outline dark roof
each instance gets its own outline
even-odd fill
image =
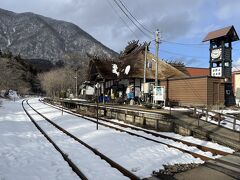
[[[104,80],[116,79],[118,78],[116,74],[112,73],[112,64],[117,64],[117,62],[110,60],[104,60],[96,59],[92,59],[89,64],[88,77],[89,75],[88,79],[91,81],[95,81],[97,79],[106,79]]]
[[[223,28],[222,28],[208,33],[206,37],[203,39],[203,43],[204,42],[215,39],[222,38],[230,39],[231,41],[235,41],[239,40],[239,38],[234,27],[235,26],[231,26]]]

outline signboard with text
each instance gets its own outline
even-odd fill
[[[156,101],[165,101],[165,87],[161,86],[155,86],[153,90],[153,100]]]

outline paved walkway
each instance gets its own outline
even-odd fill
[[[193,180],[191,179],[198,180],[227,180],[240,179],[240,153],[233,153],[235,154],[227,155],[215,160],[210,160],[206,162],[198,167],[188,171],[180,173],[174,175],[175,178],[179,180]]]

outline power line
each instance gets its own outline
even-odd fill
[[[198,43],[200,44],[188,43],[184,43],[176,42],[172,41],[162,40],[162,42],[166,42],[167,43],[180,45],[193,46],[205,46],[209,44],[204,44],[202,43],[203,44]]]
[[[107,0],[108,3],[112,9],[117,15],[128,29],[131,31],[134,36],[138,39],[138,37],[137,36],[127,23],[119,14],[112,4],[111,4],[109,0]]]
[[[178,53],[172,52],[167,50],[161,49],[161,52],[164,52],[169,54],[182,56],[186,57],[197,58],[204,58],[204,59],[209,57],[194,56],[190,55],[189,55]]]
[[[145,30],[151,34],[153,33],[155,33],[150,30],[145,26],[138,21],[137,18],[135,18],[128,8],[126,6],[121,0],[118,0],[122,5],[124,8],[136,22]]]
[[[133,21],[131,17],[129,17],[129,16],[124,10],[119,3],[115,0],[114,1],[115,3],[125,15],[137,28],[138,29],[146,36],[150,38],[153,38],[146,33]]]

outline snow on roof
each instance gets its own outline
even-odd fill
[[[125,73],[127,76],[129,72],[131,67],[129,64],[125,69]]]
[[[119,72],[118,71],[117,72],[118,68],[117,64],[112,64],[112,73],[117,74],[115,75],[119,76]]]

